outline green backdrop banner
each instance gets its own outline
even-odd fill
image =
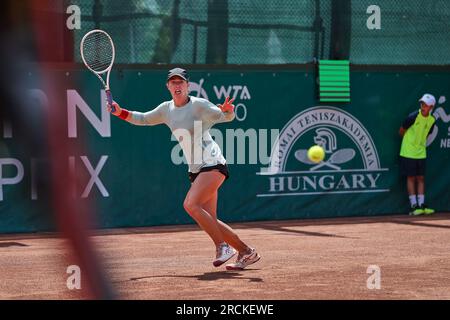
[[[450,95],[448,87],[450,75],[446,73],[423,73],[351,72],[351,104],[323,104],[318,102],[313,71],[198,70],[191,72],[191,94],[219,103],[228,95],[235,97],[237,119],[230,123],[216,125],[212,133],[228,160],[231,176],[220,190],[218,213],[224,221],[238,221],[380,215],[407,212],[409,208],[404,179],[398,173],[398,155],[401,141],[398,132],[401,122],[411,112],[419,108],[418,98],[427,91],[439,98]],[[184,212],[183,201],[189,186],[187,167],[167,126],[135,127],[105,112],[103,93],[96,78],[84,70],[53,70],[51,75],[66,87],[58,102],[64,112],[67,129],[66,144],[83,143],[86,150],[68,157],[67,161],[80,178],[74,195],[82,201],[90,199],[94,204],[100,227],[148,226],[193,223],[192,219]],[[0,145],[0,232],[25,232],[53,229],[44,217],[49,208],[38,185],[32,184],[36,176],[49,174],[39,170],[39,163],[45,163],[45,159],[39,159],[16,150],[20,143],[13,126],[4,130]],[[433,111],[437,119],[436,129],[429,138],[426,184],[426,202],[438,211],[448,211],[450,207],[449,169],[450,119],[447,103],[442,98]],[[132,110],[146,111],[171,98],[165,86],[166,71],[144,70],[117,70],[112,73],[111,84],[115,98],[122,106]],[[326,159],[319,165],[308,162],[305,155],[307,149],[317,142],[325,146]],[[51,99],[30,74],[30,92],[41,104]],[[6,118],[3,127],[9,127]]]

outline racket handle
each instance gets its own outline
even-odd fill
[[[111,111],[114,113],[116,110],[114,106],[113,105],[113,98],[110,90],[108,89],[106,90],[105,91],[109,105],[111,105]]]

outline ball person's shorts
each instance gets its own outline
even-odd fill
[[[217,165],[206,167],[201,168],[199,172],[197,173],[193,173],[189,172],[189,180],[190,180],[192,184],[200,173],[210,171],[217,170],[225,176],[225,180],[227,180],[229,178],[229,174],[228,167],[226,164],[219,164]]]
[[[400,168],[400,174],[403,176],[424,176],[425,174],[425,165],[426,159],[417,159],[407,158],[400,156],[400,165],[399,170]]]

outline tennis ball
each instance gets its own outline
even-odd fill
[[[309,160],[315,163],[319,163],[320,162],[324,159],[325,155],[325,151],[324,150],[321,146],[317,145],[315,145],[309,148],[307,153]]]

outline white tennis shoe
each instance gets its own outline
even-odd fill
[[[219,245],[216,249],[216,260],[213,261],[213,266],[218,267],[233,257],[237,252],[237,251],[226,243],[224,243]]]
[[[240,252],[235,263],[230,264],[226,265],[226,269],[229,270],[242,270],[248,266],[259,261],[261,257],[260,256],[256,251],[256,249],[252,248],[251,248],[250,252],[246,254],[241,254]]]

